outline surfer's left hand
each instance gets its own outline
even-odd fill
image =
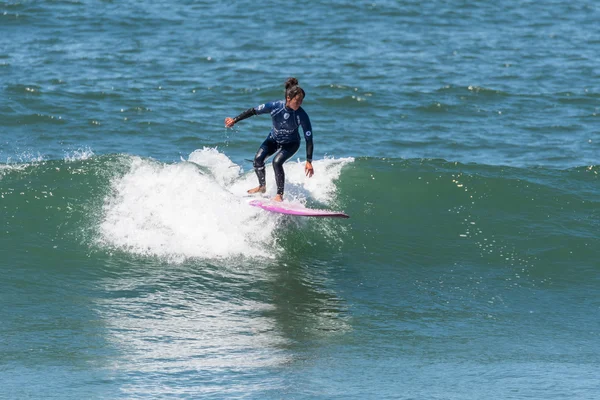
[[[314,175],[314,170],[312,166],[311,162],[307,161],[306,160],[305,169],[306,176],[311,177]]]

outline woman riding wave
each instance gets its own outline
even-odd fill
[[[255,172],[258,178],[259,186],[248,191],[249,194],[266,193],[265,164],[265,159],[277,153],[273,160],[273,166],[277,188],[277,194],[273,200],[278,201],[283,201],[285,177],[283,163],[295,154],[300,145],[299,127],[302,127],[306,145],[306,157],[305,172],[308,177],[312,177],[314,173],[312,165],[313,141],[312,129],[309,117],[301,106],[305,96],[305,91],[299,86],[296,78],[290,77],[285,83],[285,100],[274,101],[251,108],[234,118],[225,118],[225,127],[230,128],[240,121],[255,115],[270,113],[273,125],[269,134],[256,153],[253,164]]]

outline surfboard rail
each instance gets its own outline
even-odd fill
[[[348,215],[341,211],[326,210],[320,209],[314,209],[308,208],[300,204],[285,202],[277,202],[272,200],[262,199],[256,199],[249,202],[250,206],[255,206],[267,211],[281,214],[298,216],[309,217],[350,218]]]

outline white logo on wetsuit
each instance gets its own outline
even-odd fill
[[[287,120],[289,118],[290,114],[289,113],[285,113],[284,115],[284,119]]]
[[[304,134],[309,137],[312,135],[312,132],[310,131],[308,131]]]
[[[264,109],[265,105],[266,104],[262,104],[258,106],[257,109],[259,111],[263,109]]]

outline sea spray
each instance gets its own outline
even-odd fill
[[[277,244],[282,218],[247,205],[250,198],[245,191],[256,184],[253,171],[245,172],[225,155],[214,148],[206,148],[192,152],[187,161],[171,164],[131,156],[129,169],[123,174],[112,177],[110,194],[104,201],[99,231],[99,244],[134,253],[161,257],[178,262],[190,258],[214,259],[241,256],[252,257],[274,257],[279,251]],[[316,161],[314,165],[321,177],[306,178],[301,163],[290,163],[286,168],[288,181],[286,195],[286,200],[306,202],[307,198],[326,203],[335,199],[335,187],[333,183],[340,175],[341,167],[352,159],[337,160],[329,159]],[[275,190],[272,174],[267,174],[268,196]]]

